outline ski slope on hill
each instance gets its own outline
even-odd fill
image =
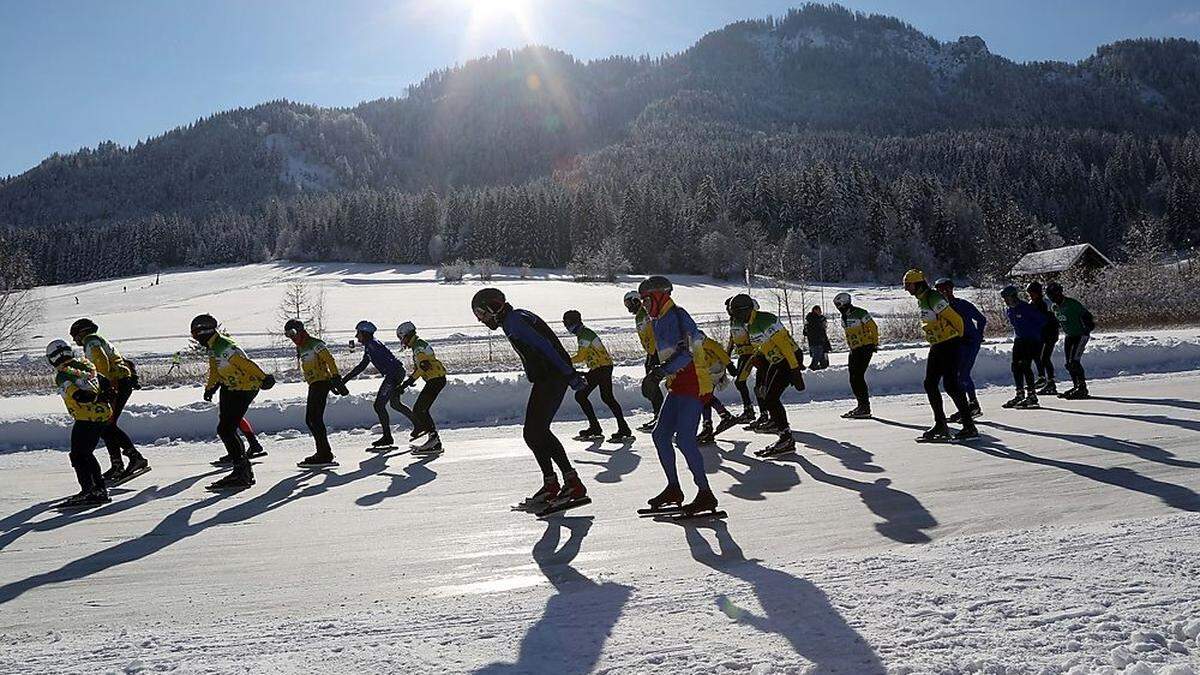
[[[1109,673],[1186,675],[1200,670],[1200,378],[1196,371],[1096,380],[1092,402],[1046,401],[1047,410],[999,411],[1007,391],[984,392],[983,440],[970,445],[917,445],[911,440],[929,421],[922,395],[878,397],[875,420],[847,422],[838,418],[846,400],[791,406],[799,452],[770,462],[752,455],[764,437],[734,430],[705,456],[728,521],[685,525],[639,520],[632,511],[662,487],[662,475],[647,436],[630,446],[567,444],[595,504],[544,522],[508,509],[539,480],[517,426],[467,427],[443,432],[447,453],[435,459],[365,453],[368,433],[339,433],[332,438],[342,466],[326,473],[298,471],[293,463],[311,450],[307,437],[271,437],[253,489],[228,496],[204,492],[218,444],[200,441],[147,448],[155,471],[124,487],[111,504],[86,515],[48,512],[48,500],[73,490],[73,478],[62,452],[36,451],[0,453],[0,673],[77,671],[515,673]],[[568,437],[576,424],[562,423],[555,430]]]

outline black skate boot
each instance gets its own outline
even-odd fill
[[[642,432],[652,432],[656,426],[658,418],[656,414],[652,419],[636,428]]]
[[[739,418],[733,416],[727,413],[721,417],[721,419],[713,433],[714,437],[738,425],[739,423]]]
[[[718,514],[717,508],[718,502],[713,492],[709,489],[704,489],[699,491],[693,501],[682,506],[680,510],[680,515],[688,517],[692,517]]]
[[[746,424],[751,423],[756,419],[754,408],[745,408],[742,414],[734,418],[736,423],[741,424]]]
[[[1037,394],[1042,395],[1057,395],[1058,391],[1054,380],[1050,379],[1045,382],[1042,386],[1037,388]]]
[[[756,431],[763,425],[768,423],[770,419],[768,413],[762,412],[759,417],[744,427],[745,430],[752,431]]]
[[[438,434],[435,430],[428,433],[424,442],[420,444],[414,444],[412,451],[414,455],[434,455],[442,452],[443,448]]]
[[[389,434],[387,434],[382,436],[378,439],[372,442],[370,449],[380,451],[394,449],[395,445],[394,438]]]
[[[795,451],[795,442],[789,430],[782,434],[778,440],[765,448],[755,453],[757,456],[766,457],[770,457],[790,453]]]
[[[1038,398],[1036,394],[1031,394],[1026,397],[1015,405],[1014,407],[1018,409],[1036,409],[1040,407]]]
[[[612,434],[606,441],[610,443],[625,443],[634,440],[635,436],[629,428],[625,427]]]
[[[1003,404],[1002,407],[1006,409],[1017,408],[1026,397],[1025,393],[1023,389],[1019,389],[1014,397]]]
[[[847,419],[869,419],[872,415],[871,410],[869,406],[864,406],[860,405],[855,408],[843,414],[841,417]]]
[[[150,466],[147,460],[140,454],[136,454],[129,458],[129,465],[121,474],[110,480],[105,481],[107,486],[114,487],[125,483],[141,475],[150,471]]]
[[[969,410],[971,414],[972,419],[978,418],[982,416],[982,412],[980,404],[977,399],[969,403]]]
[[[108,470],[101,476],[106,484],[113,484],[125,471],[125,467],[122,460],[119,459],[113,462],[109,470]]]
[[[603,430],[598,426],[590,426],[579,431],[574,437],[575,440],[585,441],[592,440],[602,440],[604,436]]]
[[[944,423],[937,423],[922,434],[918,441],[923,442],[943,442],[951,439],[951,432],[948,426]]]
[[[586,505],[591,503],[591,499],[587,495],[586,489],[576,472],[572,471],[564,477],[563,485],[559,492],[548,501],[542,510],[537,512],[538,517],[542,517]]]
[[[703,446],[714,445],[716,441],[713,429],[711,424],[706,424],[702,427],[702,431],[696,437],[697,444]]]
[[[266,456],[268,453],[257,439],[256,437],[253,441],[249,442],[246,455],[248,459],[252,459]]]
[[[234,469],[231,473],[206,487],[210,491],[231,491],[249,488],[255,484],[255,480],[252,473],[250,463],[248,459],[243,459]]]
[[[1063,397],[1070,400],[1082,400],[1090,398],[1090,395],[1086,384],[1081,384],[1070,391],[1068,395]]]
[[[961,441],[974,439],[979,437],[978,429],[973,422],[969,421],[963,425],[961,430],[954,435],[954,440]]]
[[[644,516],[678,512],[683,502],[684,496],[678,485],[668,485],[660,494],[647,500],[649,508],[639,509],[638,514]]]
[[[298,463],[297,466],[301,468],[320,468],[334,466],[338,465],[331,453],[325,453],[317,452]]]

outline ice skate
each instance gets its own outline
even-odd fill
[[[660,494],[647,500],[649,507],[644,509],[638,509],[638,515],[645,516],[659,515],[669,513],[675,513],[679,511],[683,503],[684,495],[679,487],[668,485]]]
[[[860,405],[853,409],[841,415],[841,417],[847,419],[869,419],[872,415],[870,407]]]

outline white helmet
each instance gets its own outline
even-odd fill
[[[46,348],[46,357],[51,365],[57,365],[63,361],[74,357],[73,349],[64,341],[60,339],[56,339],[49,343]]]
[[[396,327],[396,336],[402,343],[406,343],[409,337],[414,334],[416,329],[414,323],[406,321]]]
[[[850,305],[852,300],[851,295],[847,292],[840,292],[834,297],[833,301],[836,307],[845,307]]]

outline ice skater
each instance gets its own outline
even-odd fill
[[[568,387],[580,392],[587,384],[585,378],[572,367],[569,355],[557,336],[540,317],[527,310],[513,308],[499,289],[485,288],[476,293],[471,302],[472,311],[478,320],[491,330],[502,329],[510,343],[521,359],[527,378],[532,385],[526,407],[523,432],[524,440],[533,453],[542,473],[542,487],[516,507],[543,515],[588,503],[587,491],[571,463],[561,442],[550,428]],[[561,484],[555,473],[555,465],[562,475]]]
[[[584,375],[588,385],[575,393],[575,398],[588,420],[589,426],[576,436],[576,440],[595,440],[604,438],[604,434],[589,398],[592,391],[599,389],[601,399],[609,408],[617,422],[617,431],[607,440],[612,443],[622,443],[634,438],[613,391],[613,359],[597,334],[583,324],[580,312],[576,310],[569,310],[563,314],[563,326],[577,338],[577,352],[571,356],[571,363],[585,365],[588,369]]]
[[[80,487],[79,493],[59,503],[58,507],[67,509],[86,508],[102,505],[110,501],[100,466],[94,455],[102,434],[109,428],[112,417],[112,409],[102,393],[96,369],[86,358],[76,358],[72,349],[64,340],[54,340],[47,345],[46,358],[54,370],[54,381],[72,418],[70,461]]]
[[[1012,370],[1016,391],[1015,397],[1003,404],[1003,408],[1019,408],[1026,409],[1039,407],[1038,394],[1032,366],[1041,349],[1045,318],[1036,307],[1020,298],[1019,291],[1016,286],[1009,285],[1002,289],[1001,296],[1007,307],[1007,316],[1014,332],[1014,341],[1012,355]]]
[[[284,334],[295,344],[303,378],[308,387],[305,412],[305,422],[314,439],[316,452],[297,464],[302,468],[313,468],[337,466],[328,438],[324,417],[330,392],[345,395],[349,393],[340,378],[337,365],[326,343],[308,333],[303,323],[297,319],[289,319],[284,326]]]
[[[673,286],[667,278],[653,275],[641,282],[638,290],[643,306],[653,322],[656,351],[661,361],[645,378],[654,389],[665,379],[668,391],[652,435],[667,482],[665,489],[658,495],[648,500],[651,511],[675,507],[687,514],[715,512],[718,502],[709,485],[703,459],[697,443],[697,430],[706,398],[712,391],[694,357],[694,351],[702,345],[703,335],[688,312],[674,303],[671,297]],[[684,457],[698,492],[693,501],[685,505],[676,465],[675,447],[676,443]]]
[[[372,442],[371,447],[375,449],[390,449],[395,447],[388,410],[389,405],[400,411],[400,403],[401,384],[406,374],[403,365],[383,342],[375,338],[377,328],[372,322],[364,320],[357,323],[355,338],[363,347],[363,358],[354,368],[341,379],[342,386],[359,376],[369,365],[373,365],[382,377],[373,405],[376,414],[382,429],[381,437]]]
[[[839,311],[846,340],[849,347],[848,364],[849,384],[857,402],[856,407],[841,416],[845,419],[869,419],[872,415],[869,389],[865,377],[870,362],[879,345],[879,330],[877,324],[867,310],[853,304],[851,293],[841,292],[834,297],[834,305]]]
[[[424,380],[424,384],[411,410],[401,402],[396,407],[407,414],[413,424],[410,440],[414,454],[429,454],[441,452],[442,446],[431,411],[438,396],[447,384],[447,369],[437,357],[433,348],[425,341],[419,338],[414,324],[406,321],[398,325],[396,333],[402,347],[411,350],[413,370],[402,386],[402,391],[414,386],[418,378]]]
[[[916,299],[925,336],[930,344],[924,386],[934,418],[934,425],[918,439],[927,442],[947,441],[953,437],[947,423],[940,386],[944,387],[954,403],[961,419],[962,428],[953,438],[963,440],[979,437],[966,396],[962,389],[959,373],[964,326],[962,318],[942,295],[928,285],[925,275],[921,270],[911,269],[904,275],[903,286]]]

